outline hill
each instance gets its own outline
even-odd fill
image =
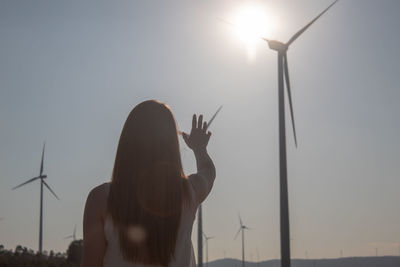
[[[400,256],[384,256],[382,257],[354,257],[335,259],[293,259],[291,267],[400,267]],[[209,263],[208,267],[241,267],[241,261],[236,259],[221,259]],[[280,267],[279,260],[268,260],[270,261],[259,262],[261,263],[251,262],[246,262],[246,267]]]

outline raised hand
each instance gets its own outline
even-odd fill
[[[203,121],[203,115],[200,115],[198,121],[197,120],[196,114],[194,114],[192,120],[192,128],[189,136],[187,133],[182,132],[182,136],[185,142],[188,146],[190,148],[194,151],[197,150],[204,149],[206,148],[211,135],[211,132],[207,131],[207,122]]]

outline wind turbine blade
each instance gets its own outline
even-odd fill
[[[238,215],[241,228],[243,225],[242,219],[241,218],[239,213]]]
[[[43,145],[42,155],[41,162],[40,172],[40,176],[42,176],[43,170],[44,155],[45,147],[45,142]]]
[[[211,118],[207,124],[207,129],[208,129],[212,122],[215,118],[219,112],[222,108],[223,107],[222,104]]]
[[[43,183],[54,196],[59,200],[59,198],[50,187],[43,179],[42,181]]]
[[[288,95],[290,110],[292,125],[294,137],[295,145],[297,149],[297,139],[295,126],[295,122],[294,117],[292,100],[291,93],[290,80],[289,76],[288,65],[287,55],[285,52],[284,57],[284,74],[286,82],[287,87]]]
[[[74,239],[76,236],[76,225],[75,223],[73,234]]]
[[[39,179],[41,177],[36,177],[32,178],[25,182],[19,185],[14,187],[14,188],[11,189],[14,190],[24,185],[34,181],[35,180]]]
[[[236,239],[242,229],[241,227],[240,227],[234,238],[234,241]]]
[[[226,20],[222,18],[218,17],[217,19],[224,23],[225,23],[235,28],[236,29],[240,29],[240,26],[239,26],[232,22]],[[261,36],[257,36],[261,39],[265,41],[269,42],[270,40]]]
[[[63,239],[66,239],[73,238],[73,236],[68,236]]]
[[[235,24],[229,21],[219,17],[217,19],[224,23],[225,23],[235,28],[237,28],[239,27]]]
[[[286,44],[288,46],[292,43],[305,31],[317,20],[326,12],[335,4],[339,1],[337,0],[336,0],[330,5],[322,12],[315,18],[309,23],[295,34],[294,34]]]

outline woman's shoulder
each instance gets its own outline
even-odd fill
[[[104,197],[107,198],[110,186],[110,184],[111,183],[107,182],[93,188],[89,193],[88,199],[89,197],[92,198],[93,198],[96,200],[100,200],[104,198]]]
[[[92,208],[97,209],[96,213],[99,212],[102,214],[106,213],[107,202],[110,184],[111,183],[107,182],[93,188],[89,193],[87,199],[87,205],[88,205]]]

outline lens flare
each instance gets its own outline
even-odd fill
[[[127,233],[128,237],[132,242],[137,243],[141,243],[145,240],[146,236],[146,232],[144,228],[140,226],[136,225],[134,225],[129,227]]]
[[[268,37],[271,32],[271,22],[269,17],[264,9],[260,7],[254,6],[247,6],[239,9],[234,22],[236,26],[236,31],[239,38],[241,40],[244,42],[249,52],[250,56],[255,54],[256,46],[261,37]]]

